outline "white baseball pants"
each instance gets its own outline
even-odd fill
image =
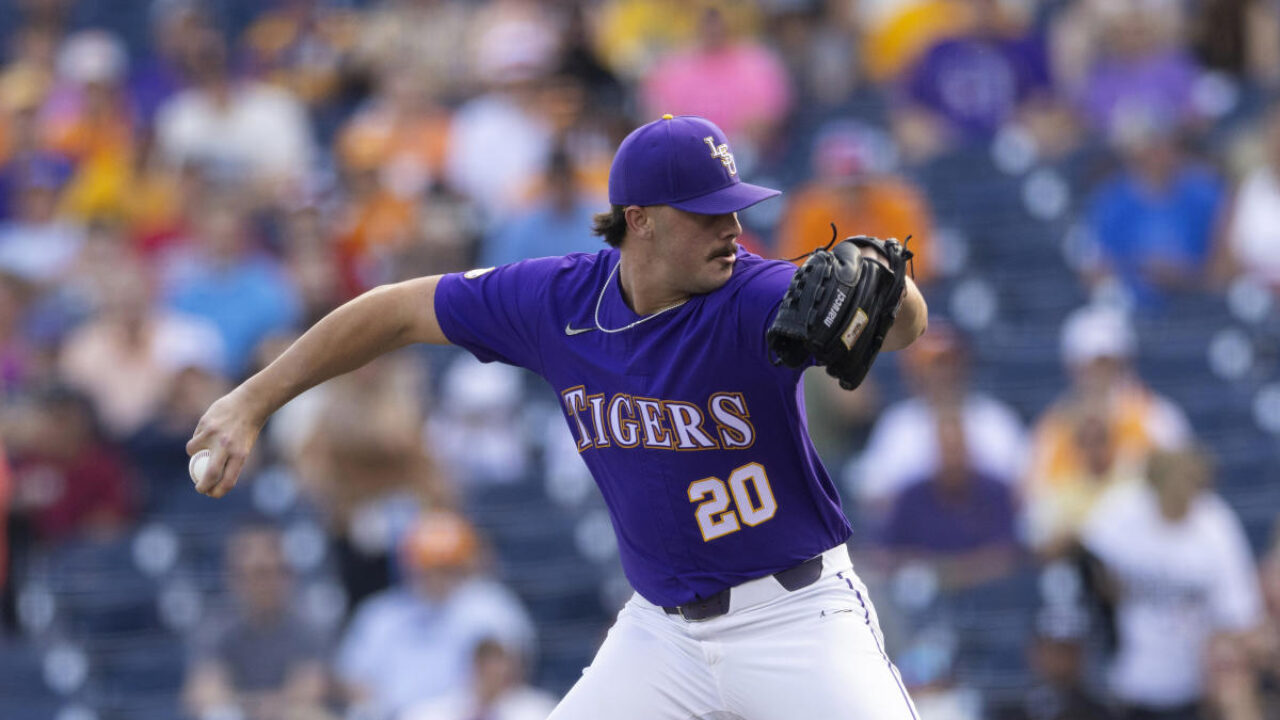
[[[691,623],[635,595],[626,603],[591,665],[554,711],[548,720],[727,720],[734,717],[749,720],[920,720],[898,673],[886,655],[877,615],[863,583],[854,573],[847,550],[843,544],[824,553],[822,577],[808,587],[789,593],[771,576],[750,581],[732,589],[730,609],[724,616]]]

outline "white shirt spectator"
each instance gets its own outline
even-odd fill
[[[1102,497],[1081,532],[1083,544],[1101,559],[1121,588],[1117,605],[1118,649],[1108,676],[1114,695],[1124,703],[1153,707],[1171,707],[1195,702],[1202,694],[1208,640],[1217,632],[1244,631],[1261,621],[1261,600],[1252,557],[1241,523],[1223,500],[1206,491],[1193,500],[1186,518],[1172,523],[1161,514],[1156,494],[1147,483],[1118,486]]]
[[[932,474],[939,464],[935,411],[921,398],[910,398],[888,406],[874,426],[865,451],[853,466],[853,485],[859,498],[868,502],[889,501],[908,485]],[[1024,471],[1026,440],[1025,429],[1017,414],[1005,403],[984,394],[972,393],[965,398],[962,413],[969,452],[974,468],[993,478],[1013,484]]]
[[[57,221],[41,224],[13,222],[0,225],[0,270],[32,283],[42,284],[55,281],[71,266],[80,252],[84,239],[83,233],[73,224]]]
[[[222,170],[246,172],[256,177],[280,178],[301,178],[310,168],[312,149],[310,128],[304,107],[287,91],[261,83],[248,81],[233,84],[229,102],[221,107],[209,93],[198,89],[189,89],[174,96],[161,107],[157,116],[157,139],[163,155],[176,164],[192,161],[213,163]]]
[[[456,588],[444,603],[432,603],[407,588],[394,588],[369,597],[357,610],[336,654],[336,673],[342,681],[370,690],[370,717],[390,717],[412,705],[436,699],[471,682],[472,653],[479,642],[491,637],[512,651],[528,657],[532,651],[534,632],[531,620],[515,595],[497,582],[474,577]]]
[[[533,180],[543,172],[552,141],[551,130],[546,121],[525,109],[510,96],[502,93],[490,93],[471,100],[458,109],[452,122],[446,162],[446,172],[450,184],[484,211],[487,221],[496,222],[502,219],[520,203],[522,194]]]
[[[1265,166],[1252,171],[1242,182],[1237,192],[1228,239],[1229,248],[1238,266],[1245,271],[1274,286],[1280,286],[1280,181],[1271,167]]]

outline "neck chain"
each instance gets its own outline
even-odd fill
[[[603,328],[599,320],[599,312],[603,299],[611,280],[617,274],[621,261],[621,257],[606,279],[598,297],[593,318],[596,329],[607,334],[612,334],[622,332],[654,318],[686,303],[689,298],[684,299],[645,316],[625,326],[614,329]]]

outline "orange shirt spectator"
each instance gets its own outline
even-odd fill
[[[906,181],[883,171],[887,165],[873,132],[850,125],[840,125],[820,135],[815,144],[813,165],[817,179],[792,193],[777,232],[777,257],[795,258],[827,243],[831,236],[830,224],[834,222],[841,237],[857,234],[902,240],[911,235],[909,246],[914,252],[914,278],[921,283],[934,278],[935,266],[931,259],[932,218],[930,209],[922,193]]]
[[[1139,478],[1149,453],[1159,448],[1175,448],[1185,445],[1191,437],[1190,424],[1180,408],[1145,385],[1132,368],[1131,363],[1137,340],[1126,316],[1112,308],[1087,306],[1072,313],[1063,324],[1061,342],[1062,357],[1072,381],[1070,386],[1036,422],[1031,440],[1028,475],[1023,490],[1027,514],[1026,531],[1032,547],[1049,556],[1068,548],[1104,491]]]
[[[396,174],[417,185],[424,185],[441,174],[448,144],[451,119],[448,111],[432,102],[423,83],[405,72],[389,74],[380,93],[372,102],[355,114],[340,133],[337,143],[337,153],[344,168],[353,171],[379,169]]]
[[[934,270],[928,250],[931,221],[927,206],[917,190],[902,180],[887,177],[847,186],[829,185],[820,181],[805,187],[795,193],[779,228],[778,256],[785,258],[797,257],[827,242],[831,234],[830,224],[835,223],[841,237],[856,234],[903,240],[908,234],[912,236],[909,245],[916,255],[913,261],[916,282],[925,282],[934,276]]]

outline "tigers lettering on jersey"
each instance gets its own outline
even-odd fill
[[[714,393],[702,404],[678,400],[669,400],[618,393],[606,398],[603,393],[589,395],[585,386],[577,385],[561,392],[563,403],[579,451],[612,447],[659,449],[682,451],[749,448],[754,445],[756,434],[745,399],[741,393]]]

